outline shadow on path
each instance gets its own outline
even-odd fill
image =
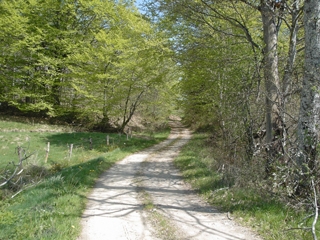
[[[179,173],[171,162],[179,153],[180,148],[190,139],[190,132],[181,126],[179,122],[174,122],[172,133],[167,140],[153,147],[130,156],[116,164],[100,177],[94,189],[88,198],[87,208],[82,217],[83,230],[79,239],[140,239],[147,239],[154,240],[159,239],[156,230],[148,221],[147,214],[143,204],[139,200],[139,192],[141,188],[151,196],[156,211],[162,214],[176,228],[178,233],[175,239],[193,239],[238,240],[243,239],[250,240],[259,239],[246,229],[239,226],[201,200],[193,190],[184,182]]]

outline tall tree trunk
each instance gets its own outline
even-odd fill
[[[305,173],[306,171],[312,170],[316,167],[317,157],[318,134],[320,130],[320,54],[320,4],[319,0],[306,0],[304,8],[305,47],[305,68],[301,94],[300,110],[298,126],[298,141],[299,153],[297,159],[297,163]]]
[[[279,80],[278,65],[277,44],[278,40],[276,18],[273,7],[269,5],[269,1],[264,0],[261,4],[261,8],[260,8],[262,19],[263,25],[264,45],[265,43],[264,52],[264,73],[266,93],[266,141],[267,147],[268,157],[266,165],[267,174],[270,170],[270,166],[277,150],[274,141],[275,134],[274,133],[279,127],[279,108],[278,110],[279,102],[279,96],[278,92],[280,88]]]
[[[280,113],[282,121],[283,129],[283,147],[287,146],[286,145],[287,138],[286,125],[286,104],[290,95],[291,88],[292,84],[292,77],[294,65],[296,57],[297,49],[296,51],[297,45],[297,36],[299,28],[298,19],[299,21],[300,5],[300,0],[296,0],[293,4],[291,14],[291,20],[292,24],[291,27],[289,48],[287,61],[284,73],[283,80],[281,99],[281,105],[280,109],[281,113]]]

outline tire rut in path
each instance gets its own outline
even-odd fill
[[[172,126],[172,132],[167,140],[150,148],[127,157],[112,167],[99,178],[92,192],[89,196],[87,207],[82,217],[82,232],[78,240],[101,239],[120,240],[125,239],[148,240],[169,239],[166,235],[161,236],[155,222],[150,221],[151,214],[144,208],[144,204],[141,200],[141,189],[146,192],[151,199],[155,209],[175,231],[170,239],[192,239],[237,240],[244,239],[249,240],[260,239],[255,234],[231,221],[223,214],[214,209],[200,199],[190,187],[182,179],[178,171],[171,162],[179,153],[180,148],[190,139],[191,133],[182,127],[179,122],[173,121]]]

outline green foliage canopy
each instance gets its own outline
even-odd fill
[[[56,1],[52,0],[46,1],[34,0],[28,1],[0,1],[1,13],[0,17],[1,23],[0,47],[3,53],[0,60],[1,75],[0,96],[0,101],[26,112],[41,112],[50,116],[58,116],[71,113],[79,118],[97,121],[116,119],[123,119],[122,121],[116,120],[123,130],[140,104],[148,94],[161,86],[161,91],[170,85],[165,83],[176,80],[168,78],[170,71],[175,71],[174,67],[167,68],[169,60],[170,52],[166,45],[167,38],[162,34],[148,21],[142,17],[131,1],[102,1],[94,0],[90,1],[78,0]]]

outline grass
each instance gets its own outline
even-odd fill
[[[302,240],[306,240],[313,239],[310,231],[302,230],[303,227],[311,227],[312,219],[305,221],[304,218],[310,214],[304,211],[297,211],[287,206],[277,198],[258,189],[248,187],[238,187],[225,182],[221,174],[216,172],[215,167],[215,155],[213,150],[205,142],[207,138],[206,134],[195,133],[192,139],[182,150],[180,155],[175,161],[176,166],[180,168],[185,179],[192,184],[194,188],[198,190],[201,195],[214,206],[218,206],[223,211],[230,212],[237,220],[259,232],[264,239],[269,240],[289,240],[293,239]],[[320,235],[319,226],[317,223],[317,234]]]
[[[143,186],[140,186],[139,191],[140,195],[139,197],[144,206],[144,211],[146,211],[148,220],[152,225],[155,230],[155,235],[161,239],[171,240],[180,239],[177,230],[174,225],[170,222],[170,220],[161,213],[154,204],[151,197],[147,192],[143,190]]]
[[[13,198],[5,198],[8,194],[5,188],[0,189],[0,197],[2,196],[0,203],[0,239],[75,239],[80,232],[80,218],[86,203],[86,196],[100,174],[117,161],[132,153],[157,143],[165,139],[169,132],[155,134],[154,138],[146,139],[134,137],[127,139],[125,135],[109,134],[110,140],[110,145],[106,145],[106,134],[89,132],[73,132],[71,128],[41,124],[12,122],[7,120],[0,120],[0,177],[9,162],[18,160],[16,149],[20,145],[29,153],[34,153],[25,164],[32,166],[41,166],[34,171],[46,170],[46,174],[37,185],[27,185],[24,190]],[[47,142],[51,142],[48,161],[45,160]],[[74,147],[71,158],[69,158],[69,147],[72,143]],[[91,137],[92,145],[88,142]]]

